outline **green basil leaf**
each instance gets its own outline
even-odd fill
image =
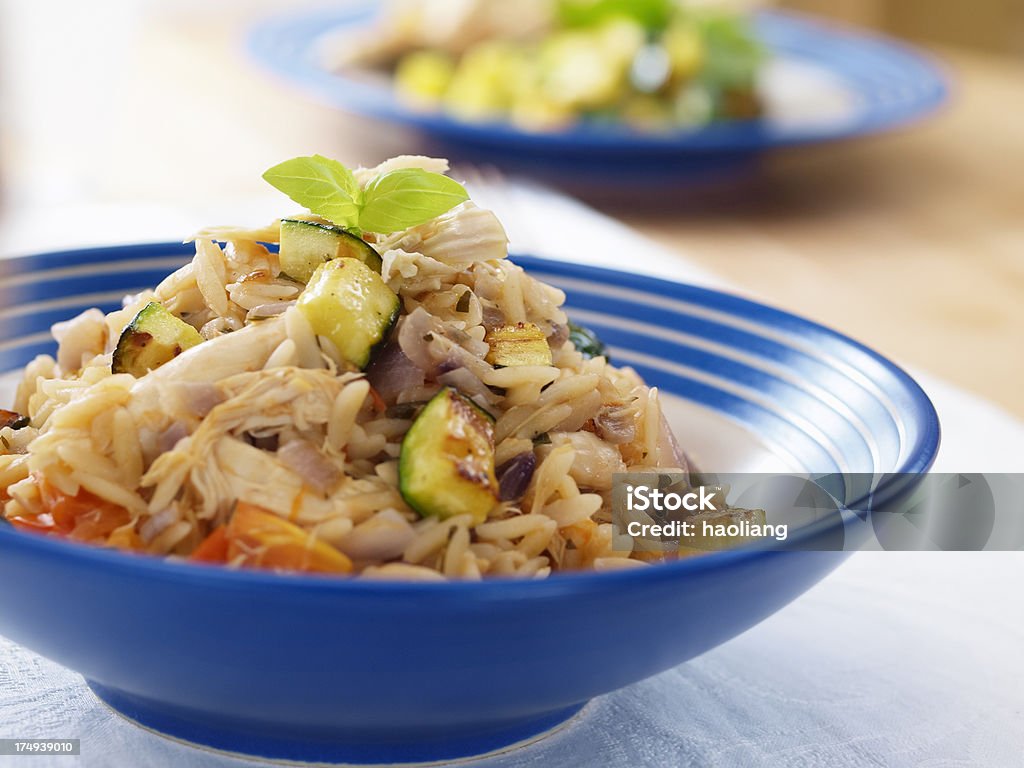
[[[443,175],[413,168],[397,170],[380,175],[368,185],[363,194],[363,202],[358,224],[365,231],[381,234],[388,234],[421,224],[446,212],[468,199],[468,194],[461,184]]]
[[[351,228],[358,225],[362,193],[358,183],[350,170],[337,161],[318,155],[307,157],[297,157],[279,164],[267,170],[262,176],[265,180],[300,205],[342,227]]]

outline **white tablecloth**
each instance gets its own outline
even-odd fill
[[[1007,768],[1024,766],[1024,665],[1019,554],[981,553],[968,555],[861,553],[792,605],[740,637],[677,669],[592,702],[577,721],[544,741],[480,764],[499,768],[687,766],[902,766]],[[83,766],[223,768],[251,763],[198,750],[150,734],[119,718],[94,698],[77,675],[0,640],[0,736],[81,738]],[[25,766],[62,766],[77,759],[36,757]]]
[[[629,768],[641,766],[926,766],[930,768],[1024,766],[1024,602],[1020,597],[1024,560],[1020,553],[860,553],[798,601],[740,637],[679,668],[592,702],[570,726],[537,744],[479,763],[490,766],[603,766]],[[0,637],[0,737],[82,739],[82,757],[34,757],[30,764],[39,768],[76,763],[89,766],[237,766],[257,763],[202,751],[155,736],[120,719],[93,697],[79,677]],[[474,196],[502,212],[516,247],[563,258],[621,267],[618,253],[635,253],[632,269],[718,286],[718,280],[580,205],[535,189],[494,190],[480,186]],[[947,471],[1020,471],[1024,426],[994,406],[928,377],[919,377],[938,407],[945,437],[937,468]],[[110,227],[126,240],[171,238],[205,220],[159,211],[135,217],[95,209],[82,216],[82,227],[66,225],[80,243]],[[0,232],[0,254],[25,248],[18,231]],[[253,205],[240,221],[260,222],[257,212],[273,210],[261,202]],[[138,231],[125,231],[125,221],[134,221]],[[33,249],[51,246],[34,240]]]

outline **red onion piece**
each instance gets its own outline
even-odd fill
[[[632,409],[626,405],[606,405],[600,409],[594,420],[596,433],[609,444],[620,445],[630,443],[635,439],[636,433],[635,415]]]
[[[663,411],[661,414],[661,427],[658,446],[661,453],[671,455],[676,466],[684,472],[689,472],[689,462],[687,456],[681,448]]]
[[[365,373],[367,380],[386,403],[393,404],[402,392],[421,387],[424,382],[424,372],[407,357],[398,343],[393,342],[386,345],[374,358]]]
[[[486,343],[474,339],[459,329],[447,327],[438,319],[420,307],[404,318],[398,330],[398,341],[404,354],[430,379],[436,378],[438,374],[456,367],[465,367],[480,372],[483,367],[490,368],[483,360],[489,348]]]
[[[481,398],[487,403],[493,403],[495,399],[494,393],[476,376],[469,370],[463,367],[459,367],[437,376],[437,380],[440,384],[452,387],[462,394],[476,398]]]
[[[179,520],[181,515],[176,507],[168,507],[145,520],[139,527],[139,535],[144,544],[148,544],[154,540],[157,536]]]
[[[427,375],[432,377],[447,355],[436,338],[441,334],[440,322],[420,307],[403,319],[398,331],[398,341],[402,352],[412,363]]]
[[[501,326],[505,324],[505,318],[503,312],[496,307],[485,303],[482,307],[482,323],[486,328],[491,329]]]
[[[187,428],[182,422],[173,422],[168,428],[161,432],[157,437],[157,446],[160,453],[165,453],[174,449],[178,442],[188,436]]]
[[[526,491],[536,468],[536,456],[531,450],[519,454],[503,464],[496,472],[499,485],[499,497],[501,501],[512,501],[519,500]]]
[[[200,418],[205,418],[213,408],[225,400],[225,395],[216,385],[205,382],[189,382],[184,381],[173,384],[182,404],[191,413]]]
[[[301,477],[308,486],[321,493],[325,493],[335,486],[341,477],[341,470],[309,442],[302,440],[293,440],[280,447],[277,452],[277,456],[282,463]]]
[[[554,324],[551,333],[548,337],[549,346],[554,350],[558,349],[564,345],[569,339],[569,329],[567,324]]]

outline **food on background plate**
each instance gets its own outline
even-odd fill
[[[461,185],[445,175],[446,160],[400,156],[371,169],[350,170],[333,160],[315,156],[282,162],[263,176],[309,211],[255,230],[220,226],[196,234],[194,260],[108,315],[95,308],[54,327],[58,355],[38,357],[27,366],[12,409],[0,412],[0,507],[7,522],[22,530],[140,553],[232,566],[397,579],[536,577],[559,571],[637,566],[649,558],[611,550],[611,475],[629,470],[687,468],[657,398],[632,369],[613,367],[595,334],[568,321],[561,291],[531,277],[507,258],[506,234],[494,213],[474,205]]]
[[[328,47],[328,66],[339,71],[362,67],[390,73],[397,95],[412,108],[441,110],[466,122],[508,122],[528,131],[557,131],[581,122],[624,124],[647,132],[699,126],[718,121],[757,118],[763,111],[756,81],[766,57],[743,13],[702,3],[671,0],[533,0],[511,3],[500,0],[467,0],[458,3],[405,0],[387,5],[374,29],[357,37],[347,36]]]

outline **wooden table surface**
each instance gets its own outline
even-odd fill
[[[673,201],[672,210],[650,213],[628,204],[604,204],[602,209],[766,300],[834,327],[906,365],[929,370],[1024,417],[1024,112],[1024,62],[943,51],[956,82],[950,104],[937,117],[897,133],[843,144],[788,151],[768,159],[758,177],[692,192]]]
[[[833,326],[906,365],[927,370],[1024,416],[1024,121],[1024,62],[946,51],[956,86],[949,106],[937,117],[897,133],[841,144],[790,150],[767,158],[759,172],[744,179],[657,195],[596,202],[603,210],[769,302]],[[237,19],[199,23],[194,9],[146,20],[115,68],[126,75],[100,107],[111,114],[76,147],[70,137],[63,149],[65,171],[76,163],[91,200],[213,203],[265,192],[255,172],[291,155],[321,152],[354,164],[372,164],[387,156],[418,149],[416,138],[405,131],[337,113],[255,70],[239,51]],[[65,70],[51,88],[73,90],[75,72]],[[52,143],[39,150],[53,156]]]

